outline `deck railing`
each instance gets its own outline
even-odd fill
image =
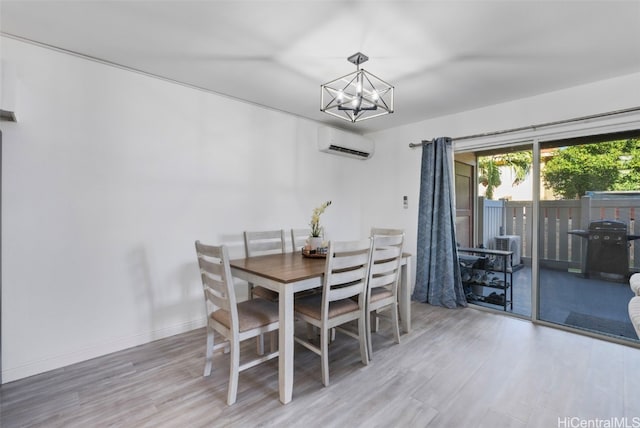
[[[540,260],[541,266],[580,270],[583,265],[582,261],[585,256],[587,239],[567,233],[572,230],[587,230],[590,222],[600,220],[613,220],[625,223],[629,234],[640,235],[640,222],[635,222],[635,213],[640,207],[640,198],[636,197],[631,198],[627,197],[602,199],[586,196],[578,200],[568,200],[540,201],[539,229],[540,237],[539,245],[541,256]],[[501,235],[517,235],[521,237],[521,256],[526,260],[531,258],[532,227],[531,222],[533,205],[531,201],[497,201],[487,200],[481,197],[479,205],[480,220],[478,223],[479,231],[478,235],[480,243],[489,248],[494,248],[494,237]],[[629,244],[629,265],[631,271],[640,271],[640,240],[636,241],[631,240]]]

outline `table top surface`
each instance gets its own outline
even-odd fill
[[[299,252],[292,252],[290,253],[265,255],[239,259],[230,260],[231,267],[268,278],[283,283],[290,283],[324,275],[325,258],[311,258],[305,257]]]
[[[326,258],[313,258],[305,257],[299,251],[295,252],[274,254],[244,258],[230,260],[230,267],[257,275],[282,283],[291,283],[325,275],[324,273]],[[403,258],[411,257],[409,253],[403,253]]]

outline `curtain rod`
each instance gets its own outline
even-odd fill
[[[527,130],[533,130],[540,128],[562,124],[575,122],[604,117],[627,113],[631,112],[640,111],[640,106],[618,110],[610,112],[596,114],[569,119],[543,123],[542,124],[532,125],[491,132],[475,134],[453,138],[451,139],[456,141],[484,137],[493,136]],[[409,143],[410,148],[420,147],[424,144],[427,144],[433,142],[433,140],[425,140],[420,143]]]

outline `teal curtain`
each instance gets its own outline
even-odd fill
[[[455,228],[455,205],[453,185],[453,154],[452,139],[444,137],[431,141],[423,141],[417,239],[416,282],[413,295],[414,300],[448,308],[467,306],[461,279],[457,248]]]

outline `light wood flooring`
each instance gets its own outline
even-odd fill
[[[205,335],[201,329],[0,386],[0,427],[11,427],[254,427],[547,427],[570,426],[566,418],[589,420],[614,418],[629,424],[640,423],[640,349],[590,338],[471,308],[451,310],[413,302],[413,333],[403,336],[401,345],[394,344],[384,327],[374,338],[374,360],[368,367],[361,364],[356,341],[339,333],[331,348],[330,367],[331,385],[325,389],[321,383],[319,357],[300,346],[296,346],[293,402],[282,406],[278,400],[277,359],[240,373],[238,400],[234,406],[225,405],[228,374],[228,355],[216,355],[214,373],[208,379],[202,376]],[[255,343],[250,341],[242,351],[254,353]]]

